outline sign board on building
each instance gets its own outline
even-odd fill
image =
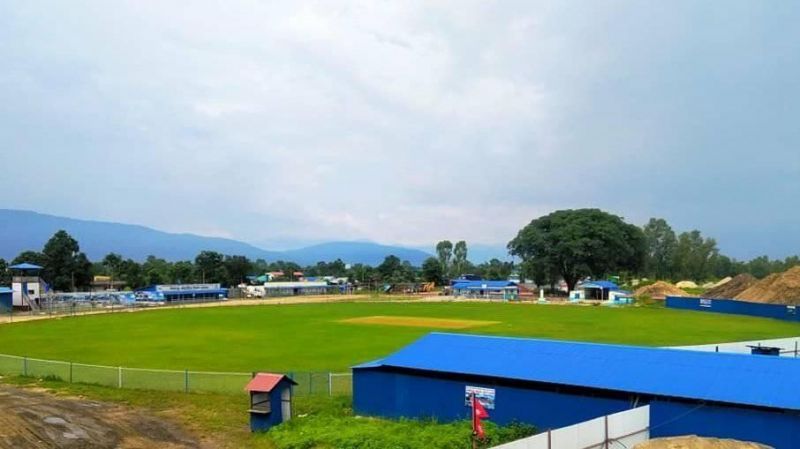
[[[470,400],[473,393],[483,406],[487,409],[495,409],[495,389],[471,386],[465,386],[465,406],[471,406]]]
[[[712,307],[712,301],[711,299],[707,299],[701,298],[699,301],[699,306],[701,307],[705,307],[709,308]]]

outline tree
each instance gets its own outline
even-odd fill
[[[225,276],[224,256],[218,252],[212,251],[203,251],[195,257],[195,265],[198,272],[198,276],[201,282],[205,283],[209,282],[214,283],[220,283],[224,282],[226,275]]]
[[[670,277],[672,273],[672,264],[677,242],[675,233],[666,221],[662,219],[651,218],[648,223],[644,226],[643,230],[646,246],[645,272],[647,276],[657,279],[665,279]]]
[[[467,262],[468,251],[466,242],[462,240],[456,243],[453,252],[453,264],[455,278],[463,274],[464,274],[464,269]]]
[[[442,285],[445,283],[444,274],[440,261],[434,257],[429,257],[422,263],[422,277],[425,282],[433,282],[437,285]]]
[[[678,237],[677,243],[673,257],[673,278],[677,280],[684,279],[691,279],[697,281],[702,281],[708,279],[712,276],[712,270],[715,261],[719,254],[718,250],[716,246],[716,241],[712,238],[704,238],[698,229],[693,231],[681,233]]]
[[[142,269],[145,280],[145,282],[149,285],[167,284],[170,280],[171,269],[169,262],[150,254],[142,265]]]
[[[443,273],[448,274],[450,266],[450,261],[452,254],[453,249],[453,245],[449,240],[444,240],[437,243],[436,247],[436,251],[438,259],[442,267]]]
[[[247,276],[251,273],[253,266],[252,262],[245,256],[236,255],[232,256],[225,256],[224,264],[226,275],[226,284],[230,287],[234,287],[245,282]]]
[[[390,282],[394,276],[401,268],[401,260],[397,257],[393,255],[388,255],[390,256],[386,256],[384,260],[376,269],[382,281],[386,282]]]
[[[195,274],[195,267],[191,261],[179,261],[172,264],[170,268],[170,278],[171,282],[180,284],[181,283],[192,283],[196,281]]]
[[[636,226],[626,223],[619,217],[597,209],[578,209],[557,211],[534,220],[522,229],[508,245],[510,253],[519,257],[535,272],[557,273],[564,279],[570,290],[574,289],[576,282],[586,276],[601,277],[622,270],[638,271],[643,266],[645,251],[645,242],[642,230]]]
[[[57,291],[74,290],[78,285],[85,286],[91,282],[91,265],[85,255],[80,252],[79,243],[64,230],[59,230],[51,237],[45,245],[42,252],[44,260],[43,276],[52,286]],[[88,278],[88,282],[84,281]]]
[[[120,264],[119,275],[125,282],[128,288],[135,289],[146,285],[146,281],[143,273],[142,266],[132,259],[126,259]]]
[[[490,280],[505,280],[509,278],[514,268],[513,262],[503,262],[498,259],[494,258],[488,262],[482,264],[477,267],[478,271],[482,278]]]
[[[15,257],[12,261],[10,265],[14,265],[24,263],[29,263],[41,266],[45,266],[45,257],[41,252],[33,251],[27,250],[29,251],[24,251]]]
[[[0,286],[6,286],[10,284],[12,280],[12,276],[8,267],[8,263],[4,259],[0,258]]]
[[[102,260],[102,264],[105,268],[107,273],[113,278],[118,278],[120,275],[123,262],[123,259],[121,255],[112,252],[106,255]]]

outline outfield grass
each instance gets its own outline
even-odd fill
[[[650,345],[674,345],[785,337],[800,335],[800,324],[775,320],[645,307],[616,308],[581,306],[531,305],[487,303],[356,303],[179,309],[76,317],[0,325],[1,353],[77,362],[130,367],[227,371],[345,371],[351,365],[384,356],[436,328],[348,323],[340,322],[351,317],[393,316],[495,321],[500,323],[455,331],[499,335],[526,336]]]

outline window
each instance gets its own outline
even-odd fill
[[[251,394],[251,412],[254,412],[266,414],[271,412],[271,406],[269,394],[270,393],[259,392]]]

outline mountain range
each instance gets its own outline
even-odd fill
[[[81,249],[92,260],[99,260],[111,252],[140,261],[152,254],[170,261],[183,260],[192,260],[200,251],[209,250],[228,255],[243,255],[255,260],[260,258],[269,261],[284,260],[306,265],[339,259],[352,264],[359,263],[378,265],[389,255],[394,255],[418,267],[430,254],[419,249],[385,245],[369,242],[329,242],[286,251],[271,251],[237,240],[180,233],[169,233],[138,225],[76,219],[20,210],[0,209],[0,257],[9,261],[25,250],[41,251],[46,241],[57,231],[63,229],[78,241]]]

